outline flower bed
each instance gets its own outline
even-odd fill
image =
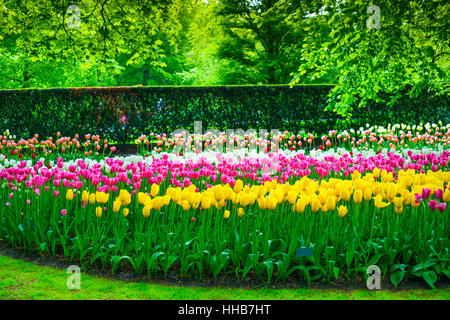
[[[142,155],[110,157],[97,151],[107,149],[107,142],[97,137],[85,137],[85,143],[60,137],[53,145],[50,138],[43,143],[35,140],[6,141],[2,146],[9,152],[0,156],[0,238],[4,243],[46,255],[62,255],[84,265],[93,265],[113,271],[131,269],[138,273],[187,278],[231,277],[244,281],[249,278],[273,281],[299,280],[309,282],[317,280],[329,281],[364,278],[368,266],[376,264],[381,268],[382,275],[396,285],[406,278],[421,277],[432,287],[436,281],[450,277],[449,260],[449,222],[447,205],[450,200],[448,139],[450,131],[440,135],[442,127],[429,125],[422,134],[418,128],[413,134],[391,131],[378,134],[391,137],[389,143],[363,131],[355,134],[348,145],[334,141],[327,145],[338,133],[324,139],[323,148],[309,149],[291,148],[288,142],[296,139],[289,138],[273,152],[267,152],[244,145],[236,150],[221,153],[213,150],[201,152],[188,148],[182,155],[172,149],[185,142],[169,144],[167,153],[162,150],[143,150]],[[296,248],[312,248],[312,257],[296,257]],[[252,137],[244,137],[245,141],[252,143]]]

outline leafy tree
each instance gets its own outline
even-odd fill
[[[340,85],[330,92],[328,108],[350,117],[354,106],[365,107],[368,101],[385,102],[391,106],[406,92],[413,98],[426,89],[441,94],[448,92],[444,81],[448,80],[449,28],[449,3],[439,1],[417,0],[379,1],[319,1],[322,7],[316,6],[308,13],[306,30],[308,34],[303,45],[302,62],[292,83],[301,83],[310,73],[315,80],[331,74],[337,74]],[[379,27],[377,23],[377,8],[368,8],[373,5],[378,5],[380,16]]]
[[[243,82],[280,83],[285,83],[289,81],[291,72],[295,70],[300,58],[300,49],[303,37],[302,27],[305,1],[293,0],[288,1],[278,0],[220,0],[218,6],[217,12],[226,35],[220,46],[219,57],[228,61],[228,70],[224,76],[224,82],[229,83]]]
[[[15,72],[0,72],[0,77],[22,87],[27,87],[37,82],[39,72],[65,64],[70,71],[88,70],[94,77],[89,84],[97,85],[114,83],[114,76],[119,74],[124,65],[139,66],[146,64],[155,68],[163,68],[165,55],[159,35],[161,31],[170,32],[165,28],[169,14],[168,9],[169,0],[160,1],[93,0],[77,1],[36,1],[0,0],[0,16],[2,20],[0,27],[0,63],[15,68]],[[70,8],[75,4],[79,9],[81,19],[78,25],[76,18],[77,11]],[[63,81],[67,84],[72,82]]]

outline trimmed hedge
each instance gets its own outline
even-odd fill
[[[322,133],[328,130],[362,126],[367,123],[383,125],[389,122],[394,123],[405,122],[409,123],[441,121],[446,124],[450,120],[449,101],[448,95],[438,97],[431,94],[424,94],[416,98],[402,97],[396,105],[390,108],[380,104],[370,103],[369,111],[356,109],[351,120],[347,120],[332,112],[323,111],[327,103],[328,94],[334,85],[301,85],[292,87],[291,86],[240,86],[124,87],[32,89],[12,90],[0,90],[0,133],[7,129],[14,134],[26,137],[38,133],[41,137],[54,136],[58,130],[63,135],[72,136],[76,133],[83,135],[87,133],[95,134],[124,143],[136,138],[142,134],[157,133],[171,133],[176,129],[184,128],[194,133],[194,121],[203,121],[203,132],[210,128],[222,130],[231,129],[264,129],[269,130],[273,129]]]

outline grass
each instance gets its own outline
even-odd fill
[[[416,300],[425,299],[448,300],[450,296],[450,288],[435,290],[420,289],[399,291],[378,290],[380,291],[358,290],[308,289],[304,288],[298,289],[273,289],[265,288],[256,290],[221,288],[183,287],[157,284],[125,282],[81,274],[81,290],[67,290],[66,281],[70,275],[63,270],[42,266],[38,266],[30,263],[0,255],[0,299],[61,299],[65,300],[78,299],[153,299],[170,300],[175,299],[182,300],[186,299],[193,300],[201,299],[234,300],[257,300],[261,299],[270,300],[310,300],[337,299],[341,300],[392,299],[412,299]]]

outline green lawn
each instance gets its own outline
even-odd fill
[[[88,275],[81,274],[81,289],[72,291],[66,288],[66,281],[70,275],[63,270],[36,265],[0,255],[0,299],[165,299],[217,299],[221,300],[228,299],[280,299],[293,300],[316,299],[442,299],[446,300],[450,299],[450,288],[438,290],[426,290],[392,291],[382,290],[374,292],[367,290],[355,290],[351,291],[341,290],[297,289],[258,289],[250,290],[246,289],[183,287],[143,283],[132,283],[96,277]]]

